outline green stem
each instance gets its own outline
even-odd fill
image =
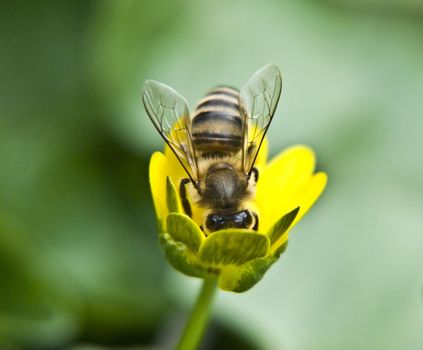
[[[208,278],[210,279],[205,279],[200,293],[195,304],[182,336],[176,349],[179,350],[192,350],[197,349],[206,327],[212,303],[216,288],[217,282],[217,278]]]

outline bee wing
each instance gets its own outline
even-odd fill
[[[191,180],[195,184],[198,180],[198,173],[196,160],[192,144],[191,129],[191,122],[187,103],[184,97],[168,86],[159,82],[151,80],[147,80],[143,88],[142,97],[143,103],[150,119],[157,130],[176,156]]]
[[[260,148],[272,119],[278,103],[282,87],[282,79],[281,74],[277,66],[273,64],[269,64],[257,71],[242,88],[240,94],[240,105],[241,115],[243,119],[243,134],[244,136],[242,154],[243,167],[246,174],[250,173],[253,167]]]

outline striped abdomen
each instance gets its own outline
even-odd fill
[[[209,92],[203,99],[199,101],[192,119],[192,125],[191,125],[193,145],[196,150],[201,154],[209,154],[214,155],[234,153],[240,150],[242,145],[242,120],[240,116],[238,98],[239,100],[239,92],[229,87],[219,87]]]

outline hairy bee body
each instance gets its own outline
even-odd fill
[[[201,195],[197,196],[191,192],[191,198],[197,198],[196,204],[206,209],[206,215],[205,230],[214,231],[218,225],[221,228],[233,227],[252,228],[257,225],[257,218],[248,210],[243,207],[243,203],[254,195],[254,189],[250,186],[248,177],[243,173],[240,160],[243,138],[243,121],[241,115],[239,103],[239,92],[232,88],[224,86],[213,89],[202,99],[198,103],[191,120],[191,124],[193,147],[196,154],[200,177],[199,188]]]
[[[274,65],[267,65],[255,73],[239,92],[232,88],[225,86],[215,88],[199,101],[193,115],[189,113],[186,100],[174,90],[163,84],[153,81],[147,81],[143,93],[143,102],[151,121],[174,153],[187,174],[188,178],[182,180],[180,184],[180,195],[185,214],[192,216],[191,203],[203,208],[204,214],[201,227],[206,234],[223,229],[231,228],[258,229],[259,219],[256,212],[248,208],[248,202],[255,197],[255,187],[258,177],[258,171],[254,166],[259,150],[274,114],[279,98],[282,84],[279,69]]]

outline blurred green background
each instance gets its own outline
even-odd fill
[[[147,174],[150,153],[163,147],[138,100],[144,79],[150,78],[164,82],[184,94],[192,106],[210,88],[220,83],[241,86],[255,70],[272,61],[283,71],[284,85],[281,101],[269,135],[272,155],[291,144],[304,143],[316,149],[319,169],[329,172],[329,183],[324,195],[303,221],[293,230],[288,251],[257,286],[243,295],[219,292],[204,349],[385,349],[423,349],[423,4],[420,0],[210,1],[122,1],[0,2],[0,349],[172,349],[200,283],[169,268],[158,246]]]

